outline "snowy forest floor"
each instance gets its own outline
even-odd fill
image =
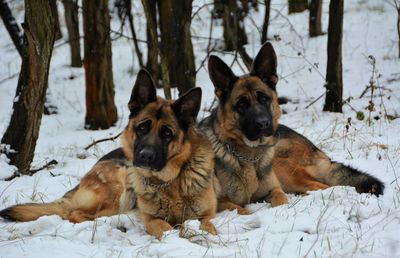
[[[385,1],[356,0],[345,2],[343,50],[344,114],[322,113],[324,97],[317,100],[324,92],[324,78],[326,71],[327,35],[314,38],[308,38],[308,12],[288,16],[286,1],[272,1],[269,36],[278,56],[278,72],[281,77],[277,87],[278,95],[288,97],[292,101],[282,107],[285,112],[281,122],[307,137],[333,159],[367,172],[384,181],[386,188],[384,195],[379,197],[358,193],[351,187],[334,187],[321,191],[314,191],[305,196],[289,195],[289,204],[273,208],[267,203],[257,203],[246,206],[254,213],[248,216],[238,215],[235,211],[218,213],[213,222],[219,231],[219,236],[211,236],[199,231],[199,221],[187,221],[188,232],[181,238],[178,230],[170,230],[160,242],[147,234],[139,218],[135,213],[99,218],[94,221],[73,224],[56,216],[41,217],[36,222],[12,223],[0,219],[0,257],[230,257],[400,257],[400,251],[400,82],[400,61],[398,57],[395,8]],[[4,155],[0,156],[0,209],[18,203],[51,201],[59,197],[79,183],[80,179],[102,155],[119,146],[119,141],[99,143],[85,152],[84,147],[98,139],[113,136],[122,131],[128,120],[127,102],[139,67],[130,39],[113,34],[113,68],[116,97],[119,119],[115,127],[101,131],[84,130],[85,102],[84,69],[69,68],[69,45],[64,43],[67,34],[64,21],[60,19],[64,38],[57,42],[52,57],[49,80],[48,101],[57,108],[58,114],[43,117],[34,160],[32,166],[39,167],[53,159],[58,160],[58,165],[29,176],[24,176],[8,181],[3,180],[11,175],[15,169]],[[12,112],[12,105],[18,78],[21,61],[3,25],[0,21],[0,90],[0,135],[4,134]],[[211,4],[196,12],[203,4],[213,1],[199,0],[193,3],[192,35],[198,71],[196,84],[203,89],[203,104],[199,119],[205,116],[213,100],[213,88],[205,67],[200,66],[207,55]],[[252,10],[244,22],[249,41],[246,49],[253,57],[260,48],[259,31],[263,23],[264,7],[260,1],[259,12]],[[145,20],[140,1],[133,1],[136,27],[140,38],[145,39]],[[222,23],[217,21],[212,32],[211,46],[220,46],[222,42]],[[23,21],[23,6],[18,0],[10,3],[19,22]],[[323,30],[327,31],[329,1],[323,1]],[[235,59],[232,53],[218,53],[229,65]],[[378,87],[372,95],[370,90],[360,98],[363,92],[371,83]],[[243,64],[233,63],[233,70],[241,75]],[[113,29],[118,30],[120,23],[115,14],[112,20]],[[370,113],[367,108],[371,100],[376,109]],[[60,17],[63,17],[63,7],[59,4]],[[375,68],[371,62],[376,59]]]

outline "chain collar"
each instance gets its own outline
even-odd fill
[[[241,154],[234,149],[230,144],[226,143],[226,147],[229,152],[239,159],[243,160],[247,162],[254,163],[258,162],[262,157],[262,155],[257,156],[253,157],[249,157]]]
[[[144,176],[142,181],[144,186],[153,187],[151,188],[159,189],[164,188],[170,185],[173,180],[168,181],[161,184],[157,184],[151,183],[149,178],[145,177]]]

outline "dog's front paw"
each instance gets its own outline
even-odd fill
[[[209,233],[213,235],[217,235],[217,231],[214,225],[209,221],[205,221],[201,223],[200,228],[200,229],[208,232]]]
[[[288,203],[288,199],[285,193],[283,192],[278,192],[276,193],[275,193],[271,200],[271,206],[274,207],[281,205],[286,204]]]

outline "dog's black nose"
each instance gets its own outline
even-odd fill
[[[266,129],[270,127],[270,120],[267,118],[260,118],[256,120],[256,125],[258,129],[262,130]]]
[[[138,158],[140,162],[146,164],[150,165],[154,162],[156,157],[156,151],[150,148],[144,148],[138,152],[139,156]]]

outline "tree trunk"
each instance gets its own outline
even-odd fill
[[[192,5],[192,0],[160,0],[158,2],[160,33],[161,31],[161,44],[160,51],[165,58],[168,65],[168,71],[171,86],[178,87],[179,93],[181,95],[191,88],[195,87],[195,66],[193,49],[192,45],[190,27],[191,23]]]
[[[397,7],[398,18],[397,19],[397,24],[398,40],[398,52],[399,50],[398,56],[400,59],[400,5],[395,7]]]
[[[308,0],[288,0],[288,12],[289,14],[293,13],[297,13],[305,11],[308,7]]]
[[[58,12],[57,7],[57,0],[49,0],[50,5],[52,14],[54,18],[55,22],[56,29],[55,30],[55,40],[61,39],[62,37],[61,29],[60,28]]]
[[[224,28],[223,34],[225,45],[225,50],[228,51],[238,50],[238,49],[243,47],[243,45],[247,44],[247,38],[243,24],[243,19],[244,19],[242,11],[238,7],[236,0],[221,0],[223,4],[223,30]]]
[[[264,0],[265,8],[265,12],[263,25],[262,29],[261,44],[263,44],[267,41],[268,35],[269,18],[270,16],[270,6],[271,0]]]
[[[21,57],[22,57],[23,49],[23,33],[18,25],[17,21],[15,20],[9,7],[6,0],[1,0],[0,3],[0,15],[7,30],[15,46]]]
[[[322,0],[311,0],[309,8],[310,9],[309,20],[309,36],[311,37],[315,37],[321,35],[323,35],[321,24],[322,8]]]
[[[69,37],[68,41],[69,41],[71,52],[71,67],[81,67],[82,65],[81,53],[80,42],[79,23],[78,12],[78,7],[77,0],[61,0],[64,6],[65,12],[65,19]]]
[[[152,20],[150,23],[147,19],[146,27],[147,39],[147,45],[148,49],[147,54],[147,62],[146,67],[152,76],[158,88],[162,85],[159,83],[160,77],[160,65],[158,57],[159,56],[158,45],[158,40],[157,35],[153,40],[152,36],[151,31],[157,32],[157,23],[156,19],[157,15],[156,8],[156,0],[146,0],[149,10],[150,14],[147,18],[148,20],[150,16]]]
[[[23,55],[21,70],[19,77],[15,101],[13,105],[13,113],[8,127],[0,143],[9,145],[16,152],[11,152],[7,155],[10,159],[10,163],[16,166],[21,174],[28,174],[31,162],[33,158],[36,144],[39,134],[39,130],[44,107],[46,92],[48,85],[48,78],[50,62],[55,38],[55,21],[50,8],[49,0],[25,0],[24,42]]]
[[[142,0],[142,2],[144,9],[148,26],[147,27],[150,36],[150,40],[153,46],[157,47],[157,52],[160,56],[161,77],[163,82],[163,86],[164,94],[166,99],[171,99],[171,86],[170,82],[168,64],[167,59],[164,53],[160,51],[160,45],[158,41],[156,11],[153,12],[152,6],[154,3],[154,9],[156,1],[150,0]]]
[[[343,92],[342,69],[342,45],[343,23],[343,0],[331,0],[329,8],[328,42],[328,52],[327,68],[326,79],[326,93],[325,104],[323,110],[325,111],[338,112],[342,112],[342,98]]]
[[[135,49],[137,56],[140,68],[143,68],[144,66],[142,55],[142,53],[140,50],[137,38],[133,21],[133,18],[131,10],[132,8],[131,0],[124,0],[124,4],[126,8],[126,13],[128,17],[130,29],[131,31]]]
[[[110,19],[108,11],[108,0],[83,0],[83,17],[84,39],[84,61],[86,88],[86,110],[85,127],[92,130],[102,129],[106,129],[115,124],[117,120],[117,110],[114,101],[114,89],[112,67],[112,58],[111,41],[109,32],[110,24]]]

